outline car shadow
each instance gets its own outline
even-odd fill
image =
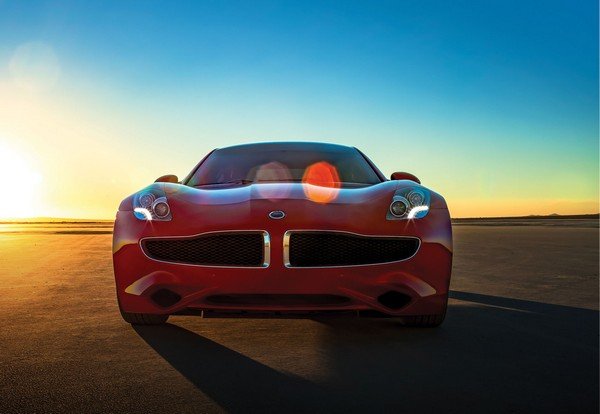
[[[172,366],[204,393],[210,397],[228,412],[273,412],[278,411],[282,412],[311,411],[311,404],[326,397],[325,388],[298,376],[282,373],[191,331],[172,324],[167,324],[160,326],[139,326],[133,327],[141,338],[146,342]]]
[[[437,329],[404,328],[395,319],[317,319],[319,353],[324,357],[323,369],[326,375],[316,382],[276,370],[193,332],[170,324],[159,327],[135,327],[137,333],[170,364],[203,392],[228,412],[266,411],[303,412],[408,412],[458,411],[493,412],[598,412],[598,311],[466,292],[453,291],[446,322]]]

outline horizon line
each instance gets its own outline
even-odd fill
[[[32,224],[37,223],[49,223],[53,222],[64,223],[91,223],[114,222],[116,219],[73,218],[63,217],[25,217],[21,218],[0,218],[0,224],[13,224],[28,223]],[[452,220],[481,220],[516,219],[561,219],[559,218],[570,219],[600,218],[600,212],[598,213],[570,214],[559,214],[555,213],[547,215],[538,215],[502,216],[488,216],[466,217],[451,217]]]

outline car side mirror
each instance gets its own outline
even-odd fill
[[[164,175],[155,180],[155,182],[175,183],[178,183],[179,181],[177,176],[175,175],[170,174],[168,175]]]
[[[391,176],[391,180],[410,180],[415,182],[421,185],[421,181],[414,175],[406,172],[393,172]]]

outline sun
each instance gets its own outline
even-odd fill
[[[41,213],[39,209],[39,190],[42,179],[41,176],[31,164],[32,164],[24,155],[0,143],[0,172],[1,182],[0,187],[1,191],[0,214],[0,218],[19,218],[30,217]]]

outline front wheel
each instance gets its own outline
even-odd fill
[[[444,321],[445,317],[445,313],[441,314],[433,315],[406,316],[401,318],[404,325],[410,327],[436,327],[440,325]]]
[[[119,302],[119,308],[122,318],[128,323],[135,325],[158,325],[166,323],[170,315],[156,314],[134,313],[124,312],[121,308]]]
[[[135,325],[158,325],[166,323],[170,315],[145,314],[141,313],[129,313],[121,311],[121,314],[124,320],[129,323]]]

